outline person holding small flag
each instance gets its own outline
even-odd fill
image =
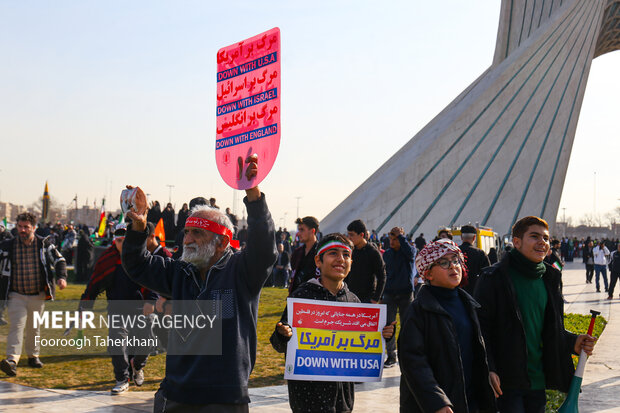
[[[555,389],[567,393],[575,370],[571,355],[578,355],[583,350],[591,356],[596,339],[588,335],[576,335],[565,330],[563,302],[560,290],[561,272],[543,261],[550,247],[548,223],[539,217],[527,216],[517,221],[512,228],[513,249],[499,262],[483,270],[476,287],[474,296],[481,306],[478,311],[481,328],[487,349],[491,384],[498,398],[498,408],[501,413],[541,413],[545,412],[546,398],[545,389]]]

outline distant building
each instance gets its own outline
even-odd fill
[[[9,222],[13,222],[18,217],[16,216],[28,209],[22,205],[18,205],[6,202],[0,202],[0,219],[1,221],[5,216]]]
[[[85,205],[80,209],[67,209],[67,220],[72,222],[76,224],[85,224],[90,227],[95,227],[99,222],[101,209],[92,207]]]
[[[578,239],[590,237],[594,239],[605,239],[603,238],[614,239],[620,237],[620,224],[614,224],[610,227],[604,226],[591,226],[581,225],[574,227],[569,225],[569,226],[562,222],[557,222],[555,236],[560,237],[578,238]]]

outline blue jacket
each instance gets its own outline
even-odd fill
[[[198,269],[193,265],[183,261],[151,255],[146,252],[147,233],[128,229],[122,252],[122,264],[130,278],[149,289],[176,300],[217,300],[222,302],[222,355],[166,355],[166,375],[161,385],[165,397],[176,402],[197,405],[213,403],[243,404],[249,403],[248,380],[256,360],[257,335],[256,331],[259,297],[262,286],[269,275],[277,256],[274,225],[263,194],[259,200],[251,203],[244,199],[248,213],[248,240],[245,250],[237,252],[228,249],[218,262],[209,269],[205,282],[201,278]],[[180,335],[170,332],[170,345],[183,346]]]
[[[413,292],[413,273],[414,253],[412,248],[403,235],[399,235],[398,239],[400,243],[400,249],[397,251],[391,248],[384,252],[383,258],[386,269],[386,281],[384,290],[384,294],[407,294]]]

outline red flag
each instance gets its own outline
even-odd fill
[[[160,218],[160,219],[155,228],[154,232],[156,237],[159,237],[160,242],[163,247],[165,247],[165,233],[164,229],[163,218]]]

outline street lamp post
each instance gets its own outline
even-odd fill
[[[299,212],[299,205],[300,199],[303,197],[299,196],[297,197],[295,197],[297,201],[297,215],[298,219],[300,217]]]
[[[171,196],[172,188],[176,187],[174,186],[176,185],[167,184],[169,185],[165,185],[169,188],[169,203],[171,203]]]

